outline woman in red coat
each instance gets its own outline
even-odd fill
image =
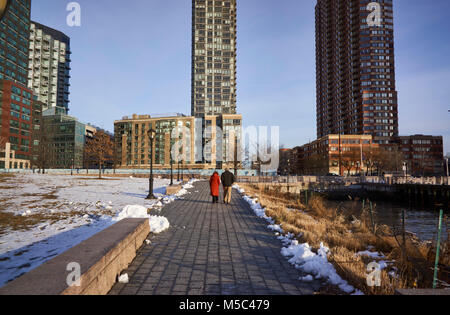
[[[211,195],[213,198],[213,203],[218,203],[220,192],[220,185],[221,183],[220,178],[218,172],[214,172],[210,179],[210,185]]]

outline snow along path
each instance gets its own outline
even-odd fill
[[[152,233],[158,233],[168,228],[169,224],[166,218],[155,215],[149,216],[146,211],[159,212],[163,206],[186,194],[191,184],[185,185],[183,190],[175,196],[165,196],[165,187],[169,185],[169,180],[155,179],[154,190],[157,200],[145,200],[148,193],[148,179],[134,178],[106,178],[102,180],[91,178],[32,174],[17,176],[1,183],[0,192],[0,211],[30,220],[30,224],[15,230],[11,227],[0,232],[0,287],[9,281],[37,267],[48,260],[62,253],[110,226],[122,219],[132,216],[149,218]],[[136,208],[140,206],[140,213],[123,213],[124,209],[131,205]]]
[[[319,289],[320,281],[306,282],[297,281],[303,274],[297,270],[281,255],[279,242],[267,228],[263,220],[256,220],[250,207],[237,192],[233,190],[231,205],[226,205],[221,201],[217,204],[212,204],[209,185],[207,181],[195,183],[195,188],[182,199],[164,207],[161,213],[170,220],[170,231],[152,236],[138,252],[136,258],[122,274],[129,276],[129,284],[117,283],[109,294],[132,295],[136,294],[153,295],[294,295],[311,295]]]
[[[295,235],[289,233],[285,235],[281,225],[276,225],[274,220],[266,215],[265,210],[258,202],[258,198],[251,198],[245,195],[245,190],[241,189],[237,184],[233,186],[240,192],[258,217],[266,220],[269,224],[267,229],[274,231],[279,240],[281,240],[284,246],[281,250],[282,255],[286,257],[295,268],[307,274],[307,276],[299,278],[300,281],[308,282],[316,279],[320,279],[337,286],[343,291],[349,294],[362,295],[362,292],[356,289],[338,275],[333,265],[328,262],[327,254],[331,251],[322,243],[317,253],[313,252],[308,243],[301,244],[296,240],[294,240]]]

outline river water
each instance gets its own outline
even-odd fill
[[[378,201],[374,203],[374,220],[379,224],[383,224],[396,229],[400,230],[402,226],[402,212],[404,208],[406,210],[405,223],[405,227],[406,231],[411,232],[418,236],[422,241],[433,241],[437,240],[439,217],[439,210],[430,210],[422,209],[419,207],[410,207],[388,202]],[[447,240],[450,224],[450,219],[447,219],[448,214],[444,214],[444,218],[442,226],[442,239]],[[356,202],[343,202],[329,201],[333,207],[340,204],[345,208],[349,209],[357,207]],[[362,202],[358,202],[361,206],[362,209]]]

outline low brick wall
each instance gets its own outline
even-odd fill
[[[138,250],[143,244],[150,232],[149,219],[125,219],[58,256],[10,283],[0,289],[0,295],[102,295],[107,294],[116,282],[118,275],[129,266],[134,259]],[[81,273],[80,286],[68,286],[67,279],[72,279],[73,269],[67,270],[70,263],[79,263]]]

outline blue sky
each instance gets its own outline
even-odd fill
[[[180,112],[190,115],[191,43],[191,0],[130,0],[124,7],[119,0],[78,0],[82,10],[81,27],[69,27],[66,23],[68,0],[32,0],[32,19],[61,31],[72,38],[71,114],[86,123],[91,123],[112,131],[114,121],[133,113],[144,114]],[[316,138],[315,67],[314,0],[238,0],[238,112],[244,115],[244,125],[280,126],[281,143],[288,147],[300,145]],[[421,134],[444,135],[445,152],[450,152],[450,60],[450,25],[447,20],[450,13],[450,0],[394,0],[397,89],[399,93],[400,135]]]

